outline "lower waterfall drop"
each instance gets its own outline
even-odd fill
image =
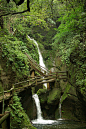
[[[44,120],[42,116],[41,108],[39,98],[37,94],[35,94],[32,96],[35,101],[37,110],[37,119],[36,120],[32,120],[32,123],[35,124],[51,124],[56,122],[58,121],[52,120]]]
[[[43,119],[42,116],[41,108],[38,96],[37,94],[34,94],[33,97],[34,98],[37,109],[37,119],[42,120]]]

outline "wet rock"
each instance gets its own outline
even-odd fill
[[[54,105],[58,104],[61,96],[61,92],[60,88],[52,88],[54,89],[50,91],[49,94],[48,98],[47,99],[47,103],[49,104],[53,104],[54,102]]]

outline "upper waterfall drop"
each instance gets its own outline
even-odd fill
[[[31,40],[37,45],[39,57],[39,65],[43,67],[41,68],[44,69],[44,71],[42,70],[43,73],[45,71],[46,67],[43,61],[43,58],[39,48],[38,44],[34,39],[30,38],[30,36],[27,37]],[[44,85],[46,88],[47,90],[47,83],[44,83]],[[47,70],[46,71],[47,73]]]

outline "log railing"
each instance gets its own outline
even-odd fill
[[[0,98],[0,102],[3,102],[3,100],[6,101],[4,100],[11,98],[13,96],[14,90],[16,92],[20,92],[20,91],[25,89],[27,87],[34,87],[40,84],[46,83],[59,81],[59,80],[63,79],[67,79],[67,75],[65,73],[67,72],[62,71],[64,72],[57,72],[55,73],[42,76],[27,77],[29,78],[29,79],[25,81],[19,82],[14,84],[11,89],[6,91],[0,92],[0,96],[1,94]],[[8,123],[9,119],[9,112],[7,113],[5,112],[4,114],[0,114],[1,119],[0,120],[0,124],[2,124],[2,127],[5,126],[4,123],[5,120],[5,123]],[[9,127],[5,127],[5,129],[9,129],[7,128]],[[10,126],[9,128],[10,129]]]
[[[25,88],[28,87],[34,87],[40,84],[46,83],[53,82],[58,79],[59,80],[63,79],[67,79],[67,75],[63,73],[67,73],[63,71],[64,72],[59,72],[47,75],[41,76],[39,76],[29,77],[29,80],[24,81],[20,82],[14,84],[10,90],[4,91],[4,100],[5,100],[11,97],[14,90],[18,92],[19,90],[19,92]],[[3,96],[0,96],[0,101],[2,101],[3,100]],[[3,94],[3,92],[0,92],[0,94]]]
[[[0,114],[0,125],[2,125],[2,129],[10,129],[10,112],[6,111],[4,114]]]

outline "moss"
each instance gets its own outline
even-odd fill
[[[44,103],[47,102],[47,89],[39,89],[37,92],[38,95],[40,100],[40,103]]]
[[[39,89],[37,92],[37,94],[38,96],[42,94],[47,92],[47,89]]]
[[[6,109],[10,111],[10,123],[11,129],[21,129],[25,127],[27,127],[29,129],[36,129],[36,128],[32,126],[29,119],[27,115],[23,109],[21,104],[20,101],[20,100],[16,94],[16,92],[13,97],[13,103],[9,105],[9,107],[10,108]]]
[[[53,101],[58,100],[60,100],[61,92],[62,91],[58,88],[55,88],[51,91],[50,91],[47,102],[49,104],[53,103]]]
[[[47,95],[45,93],[43,96],[42,94],[39,98],[41,103],[43,103],[47,102]]]

